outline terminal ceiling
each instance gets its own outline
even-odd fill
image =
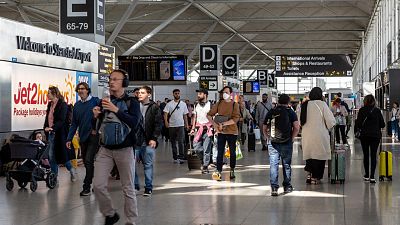
[[[106,40],[116,47],[117,56],[126,53],[129,49],[134,50],[130,55],[150,55],[181,54],[190,56],[189,68],[193,67],[199,59],[197,46],[201,43],[220,44],[222,54],[240,54],[241,69],[274,68],[272,59],[275,55],[290,54],[356,54],[360,48],[363,32],[367,29],[376,1],[372,0],[350,0],[346,1],[330,0],[194,0],[106,0]],[[59,1],[51,0],[0,0],[0,16],[55,31],[59,29],[58,23]],[[136,44],[146,36],[151,37],[142,44]]]

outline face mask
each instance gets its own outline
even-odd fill
[[[230,99],[230,95],[226,93],[223,93],[223,99],[226,100]]]

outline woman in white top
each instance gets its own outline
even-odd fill
[[[336,121],[335,134],[336,140],[336,144],[340,144],[340,136],[341,136],[343,144],[347,145],[346,130],[346,118],[348,115],[348,113],[344,105],[341,105],[341,100],[342,99],[338,98],[334,100],[333,105],[331,109]]]
[[[300,120],[302,128],[302,140],[303,158],[306,162],[305,171],[309,172],[306,183],[318,184],[323,177],[326,160],[331,160],[331,150],[329,130],[333,128],[336,122],[333,114],[326,103],[323,100],[322,90],[318,87],[314,87],[311,91],[309,95],[310,100],[303,103],[301,107],[301,111]]]
[[[392,139],[398,138],[399,137],[398,132],[399,134],[399,120],[400,116],[399,103],[394,101],[393,106],[391,113],[391,121],[392,135]]]

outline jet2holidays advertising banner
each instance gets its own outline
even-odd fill
[[[11,124],[13,131],[24,130],[30,130],[43,128],[48,101],[48,88],[51,86],[57,86],[59,89],[67,104],[74,104],[79,99],[75,91],[76,84],[82,81],[87,82],[91,85],[91,74],[89,73],[80,72],[58,69],[44,67],[32,66],[21,64],[13,64],[12,84],[11,91],[12,91]]]

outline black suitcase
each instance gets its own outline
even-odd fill
[[[252,122],[250,122],[250,129],[248,131],[248,149],[249,153],[251,151],[255,151],[256,144],[256,140],[253,126]]]
[[[189,146],[186,157],[187,159],[188,169],[191,170],[200,170],[202,165],[201,159],[199,157],[197,153],[193,148],[192,146],[192,142],[191,137],[193,136],[189,136],[189,142],[188,140]]]

